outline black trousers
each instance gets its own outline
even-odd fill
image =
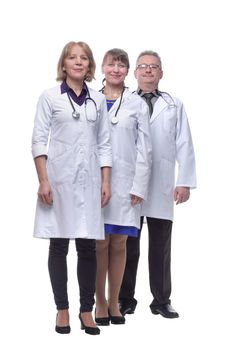
[[[79,284],[80,300],[80,312],[88,312],[92,311],[94,303],[95,286],[96,278],[96,241],[92,239],[80,239],[75,239],[76,250],[78,255],[77,270],[77,275]],[[69,239],[59,238],[52,238],[50,240],[48,264],[49,272],[56,306],[58,310],[67,309],[69,308],[67,289],[67,283],[68,279],[67,272],[67,257],[69,245]]]
[[[171,285],[171,273],[170,269],[171,259],[171,242],[172,222],[173,221],[147,217],[148,231],[149,237],[148,241],[149,245],[148,259],[149,267],[149,275],[150,289],[153,296],[153,300],[150,306],[170,303]],[[138,237],[128,237],[127,242],[127,257],[125,270],[120,292],[119,299],[122,302],[135,305],[137,301],[134,297],[135,291],[137,270],[140,253],[140,242],[141,230]],[[141,219],[141,229],[143,224],[143,216]]]

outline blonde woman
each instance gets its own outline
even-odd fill
[[[80,315],[81,327],[86,333],[94,335],[101,333],[92,316],[92,310],[94,302],[96,271],[96,239],[104,239],[104,229],[101,208],[107,204],[110,197],[109,171],[112,163],[109,128],[105,98],[99,93],[89,88],[86,83],[93,79],[95,71],[95,63],[92,52],[88,45],[83,42],[68,42],[63,49],[58,63],[57,78],[61,83],[53,88],[47,90],[41,95],[37,106],[32,141],[32,150],[39,181],[38,199],[35,222],[34,237],[50,239],[48,266],[57,312],[55,331],[64,334],[70,332],[69,315],[69,304],[67,292],[67,256],[70,239],[74,239],[78,256],[77,272],[80,294]]]

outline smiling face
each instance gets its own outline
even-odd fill
[[[111,55],[109,53],[105,59],[102,66],[102,71],[105,76],[106,82],[108,85],[117,86],[123,86],[125,78],[128,73],[128,68],[126,64],[120,60],[115,58]]]
[[[86,76],[89,71],[90,61],[87,55],[82,47],[77,44],[74,44],[70,49],[68,53],[67,57],[65,57],[63,65],[63,71],[65,71],[67,76],[66,80],[67,80],[68,85],[70,81],[74,82],[80,82],[84,81]]]
[[[136,70],[134,71],[135,79],[136,77],[138,83],[138,87],[144,91],[153,91],[158,88],[158,86],[159,82],[163,75],[163,70],[162,72],[161,64],[159,58],[152,55],[144,55],[138,58]]]

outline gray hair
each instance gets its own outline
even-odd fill
[[[153,56],[157,58],[158,58],[160,66],[160,68],[162,68],[162,64],[161,59],[158,53],[154,51],[150,50],[146,50],[142,52],[141,52],[137,58],[136,63],[137,65],[138,63],[138,61],[140,57],[147,55]]]

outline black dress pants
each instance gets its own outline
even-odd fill
[[[150,289],[153,296],[153,300],[150,306],[160,305],[170,303],[171,285],[171,273],[170,269],[171,259],[171,243],[172,221],[168,220],[147,217],[148,232],[149,236],[148,240],[149,248],[148,256]],[[134,297],[135,291],[137,270],[140,253],[140,240],[141,230],[138,237],[128,237],[127,242],[127,257],[125,270],[120,292],[119,299],[123,304],[136,305],[137,301]],[[141,219],[141,229],[143,224],[143,216]]]
[[[77,270],[77,275],[79,284],[80,298],[80,312],[88,312],[92,311],[94,303],[95,286],[96,278],[96,241],[92,239],[83,239],[79,238],[75,240],[76,249],[78,257]],[[69,245],[69,239],[61,238],[52,238],[50,240],[48,264],[49,272],[56,306],[58,310],[67,309],[69,308],[67,289],[67,283],[68,279],[67,272],[67,257]]]

